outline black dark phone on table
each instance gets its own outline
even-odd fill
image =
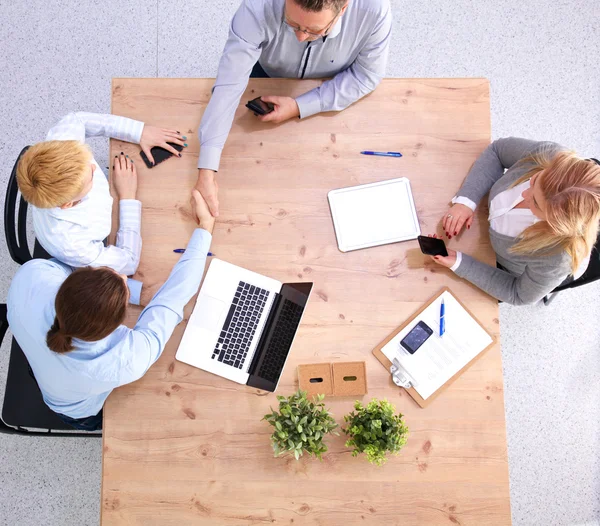
[[[432,335],[433,331],[427,324],[422,321],[420,321],[400,342],[403,348],[407,350],[411,355],[415,353],[430,336]]]
[[[449,255],[448,254],[445,244],[444,240],[436,238],[425,236],[418,236],[418,240],[420,248],[423,254],[434,256],[441,256],[445,257]]]
[[[260,115],[266,115],[274,110],[274,104],[262,101],[260,96],[250,101],[245,106],[252,111]]]
[[[148,168],[155,166],[166,160],[174,155],[174,154],[161,147],[156,146],[151,149],[151,153],[155,161],[154,165],[150,162],[146,155],[143,151],[139,151],[142,159]],[[182,150],[184,146],[169,142],[167,143],[181,153]]]

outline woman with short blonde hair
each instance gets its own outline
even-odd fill
[[[496,253],[497,267],[487,265],[465,254],[450,249],[447,257],[435,256],[434,260],[498,299],[516,305],[535,303],[566,281],[579,277],[586,270],[591,252],[597,239],[600,217],[600,163],[593,159],[584,159],[554,143],[514,138],[496,140],[485,150],[473,166],[442,222],[449,239],[459,234],[464,227],[470,228],[476,207],[489,191],[490,241]]]

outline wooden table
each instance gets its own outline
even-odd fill
[[[494,335],[499,333],[497,302],[423,257],[413,241],[343,254],[338,251],[327,201],[328,190],[402,176],[410,178],[423,232],[433,232],[473,161],[490,141],[489,83],[486,79],[386,80],[373,94],[341,113],[320,115],[304,121],[293,120],[278,126],[261,124],[242,104],[260,94],[299,94],[317,85],[319,81],[251,80],[237,112],[219,172],[221,213],[215,229],[212,250],[222,259],[283,281],[312,280],[316,284],[277,393],[290,395],[297,387],[296,365],[303,363],[344,360],[366,360],[370,397],[387,398],[403,413],[411,435],[403,452],[380,469],[350,455],[342,436],[328,439],[330,449],[322,462],[313,459],[273,458],[269,437],[271,427],[260,419],[276,403],[276,396],[239,385],[176,361],[174,356],[186,323],[176,329],[163,354],[142,380],[114,391],[105,405],[102,499],[102,525],[254,525],[268,523],[291,525],[509,525],[510,511],[500,346],[495,346],[427,409],[420,409],[408,395],[393,385],[389,374],[371,354],[372,349],[444,285],[448,285]],[[212,79],[114,79],[112,112],[184,132],[189,144],[182,159],[173,159],[149,171],[139,162],[139,197],[143,203],[143,250],[138,275],[152,289],[164,281],[178,257],[171,250],[185,245],[194,227],[189,216],[189,192],[195,181],[199,145],[196,132],[211,92]],[[483,209],[471,229],[463,238],[449,243],[485,261],[493,261]],[[352,406],[353,399],[327,399],[339,423]],[[360,156],[361,149],[402,151],[402,159]],[[139,159],[139,146],[113,141],[112,152],[124,150]],[[132,309],[130,324],[140,312]]]

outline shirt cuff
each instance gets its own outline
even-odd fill
[[[470,199],[466,197],[462,196],[455,196],[451,201],[452,204],[460,204],[464,205],[468,207],[473,211],[475,211],[477,205]]]
[[[193,233],[188,244],[186,248],[185,255],[187,256],[191,254],[194,255],[198,254],[206,257],[209,251],[212,240],[212,235],[206,230],[197,227]]]
[[[141,294],[143,283],[140,281],[130,278],[127,279],[127,284],[130,294],[129,303],[133,305],[140,305],[141,298]]]
[[[139,144],[140,142],[144,127],[144,122],[124,117],[119,117],[123,121],[119,123],[119,129],[124,131],[123,133],[122,140],[133,143]]]
[[[298,105],[300,113],[300,118],[303,119],[311,116],[321,112],[322,111],[319,91],[318,87],[312,90],[301,95],[295,99]]]
[[[139,200],[127,199],[121,199],[119,203],[120,218],[119,229],[127,228],[132,229],[139,233],[141,229],[141,215],[142,205]]]
[[[212,170],[216,172],[218,171],[222,152],[222,148],[211,146],[201,146],[199,158],[198,163],[198,169],[208,169]]]
[[[212,240],[212,235],[207,231],[200,228],[196,228],[190,239],[183,255],[181,256],[180,261],[198,258],[205,259],[207,258]]]
[[[462,253],[458,251],[456,253],[456,260],[455,264],[451,267],[450,268],[451,271],[456,272],[456,271],[459,267],[462,261]]]

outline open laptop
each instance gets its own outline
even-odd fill
[[[176,355],[178,360],[236,382],[268,391],[275,391],[303,314],[313,283],[283,283],[218,259],[213,259],[205,278]]]

